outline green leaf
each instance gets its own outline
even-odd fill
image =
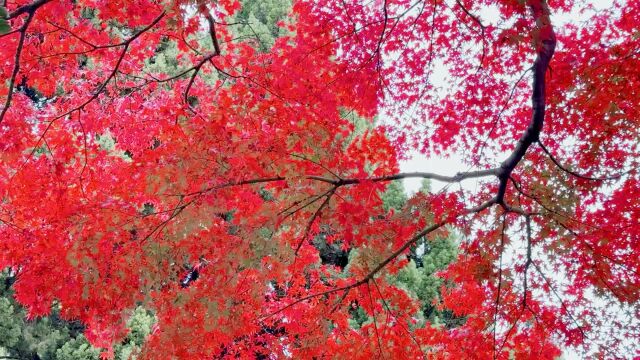
[[[4,19],[0,19],[0,35],[5,34],[11,31],[11,27],[8,21]],[[2,9],[1,7],[0,9]]]
[[[8,21],[6,20],[8,16],[8,12],[6,8],[1,6],[0,7],[0,35],[3,34],[7,33],[11,31],[11,27]]]

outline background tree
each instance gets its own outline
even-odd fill
[[[60,318],[60,309],[58,305],[54,305],[50,315],[33,319],[29,319],[24,309],[14,300],[11,286],[15,279],[10,272],[4,271],[2,275],[3,290],[0,294],[0,348],[4,353],[5,358],[50,360],[99,359],[100,349],[92,347],[82,334],[84,328],[78,321],[70,322]],[[127,323],[129,333],[123,341],[115,346],[116,359],[128,359],[138,351],[149,333],[154,322],[154,317],[141,308],[137,308],[133,313]]]

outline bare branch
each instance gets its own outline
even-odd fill
[[[522,304],[523,310],[527,305],[527,298],[528,284],[527,280],[528,272],[529,268],[532,263],[532,239],[531,220],[531,216],[527,215],[525,218],[526,224],[526,239],[527,247],[526,258],[526,262],[524,267],[523,290],[523,297]]]
[[[560,302],[562,307],[577,328],[580,332],[583,338],[583,339],[587,339],[586,333],[580,324],[579,324],[566,305],[563,300],[557,292],[552,285],[550,281],[544,274],[540,268],[537,264],[533,263],[534,267],[540,275],[545,281],[551,290]]]
[[[482,39],[482,53],[479,64],[478,70],[482,69],[485,57],[486,57],[486,43],[485,34],[486,26],[482,22],[479,17],[473,14],[462,4],[460,0],[456,0],[456,4],[462,9],[464,13],[475,21],[479,25],[481,34],[480,35]]]
[[[599,177],[598,178],[579,174],[575,172],[570,170],[566,167],[561,164],[551,153],[542,142],[538,140],[537,142],[541,149],[546,153],[549,158],[558,168],[567,173],[573,176],[583,180],[596,181],[605,181],[614,180],[618,179],[632,171],[632,170],[617,174],[611,176]]]
[[[521,137],[512,153],[507,159],[502,162],[498,176],[500,179],[497,196],[497,200],[500,204],[504,203],[504,198],[509,177],[517,165],[525,155],[528,149],[533,143],[538,141],[539,135],[542,130],[546,110],[545,99],[546,82],[545,77],[551,59],[554,53],[556,44],[556,39],[551,22],[549,9],[545,1],[529,1],[528,3],[539,30],[539,34],[545,34],[547,38],[542,38],[536,39],[535,44],[538,50],[537,56],[533,66],[532,119],[528,127]]]

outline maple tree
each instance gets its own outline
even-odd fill
[[[319,358],[323,357],[554,358],[570,347],[602,358],[637,356],[640,285],[638,253],[638,105],[640,1],[619,1],[600,11],[579,0],[469,0],[293,1],[288,19],[262,29],[270,36],[261,37],[250,24],[259,13],[243,13],[241,1],[186,1],[6,0],[0,9],[1,106],[0,115],[0,266],[15,275],[15,297],[33,317],[49,314],[53,303],[59,304],[59,317],[84,323],[86,338],[109,358],[127,333],[126,319],[141,304],[158,318],[141,351],[141,357],[194,358]],[[431,305],[457,319],[454,327],[415,319],[424,304],[404,290],[394,275],[410,272],[417,242],[445,238],[454,226],[463,236],[456,261],[440,272],[440,294]],[[398,162],[415,149],[427,156],[461,154],[470,170],[449,176],[436,173],[399,173]],[[399,210],[383,206],[382,195],[390,182],[411,177],[449,183],[441,192],[415,194]],[[345,268],[321,258],[324,247],[351,253]],[[555,15],[580,13],[589,21],[559,23]],[[372,121],[379,116],[386,124],[355,132],[358,121]],[[479,183],[472,192],[456,185],[471,178]],[[433,80],[444,72],[446,87]],[[353,326],[354,315],[370,319]]]

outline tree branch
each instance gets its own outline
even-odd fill
[[[19,72],[20,66],[20,59],[24,43],[26,36],[26,32],[29,25],[34,15],[35,8],[33,11],[29,12],[29,14],[23,25],[21,27],[19,31],[20,35],[18,42],[14,59],[14,65],[13,70],[11,76],[9,80],[8,91],[6,100],[2,110],[0,113],[0,125],[11,104],[16,79]]]
[[[144,33],[152,28],[165,16],[166,12],[164,11],[158,16],[151,23],[126,40],[118,44],[111,46],[105,46],[108,47],[116,47],[123,46],[123,49],[118,58],[114,68],[104,82],[102,82],[94,94],[81,104],[61,114],[55,116],[51,119],[36,143],[32,150],[22,164],[23,167],[35,153],[37,146],[44,138],[46,134],[57,120],[58,120],[72,114],[73,112],[82,110],[90,103],[99,97],[99,96],[104,90],[108,84],[115,76],[131,43]],[[0,122],[2,121],[2,117],[8,108],[7,104],[0,117]],[[18,173],[20,169],[13,175]]]
[[[208,23],[210,35],[214,48],[214,52],[206,56],[196,65],[191,69],[186,72],[193,70],[194,71],[185,89],[184,98],[185,103],[188,104],[189,91],[193,84],[202,66],[207,62],[221,54],[221,52],[215,29],[215,22],[211,14],[207,12],[206,17]]]
[[[482,39],[482,52],[481,57],[479,63],[478,70],[482,69],[485,57],[486,57],[486,41],[485,36],[486,26],[482,22],[479,17],[473,14],[462,4],[460,0],[456,0],[456,4],[462,9],[465,14],[471,18],[477,23],[481,30],[481,34],[480,35]]]
[[[538,33],[536,41],[537,55],[533,67],[532,117],[530,124],[519,140],[515,148],[509,157],[502,162],[498,175],[500,182],[497,195],[497,203],[503,204],[509,177],[515,168],[525,155],[528,149],[533,143],[538,141],[541,130],[542,132],[545,114],[545,93],[546,87],[545,76],[549,66],[549,63],[554,53],[556,44],[556,38],[550,18],[550,12],[546,3],[542,0],[529,0],[528,5],[536,22]]]
[[[421,178],[434,180],[444,182],[448,182],[452,183],[459,182],[466,179],[487,177],[492,176],[498,176],[500,168],[496,168],[492,169],[464,172],[460,172],[453,176],[448,176],[427,172],[417,172],[401,173],[393,175],[361,179],[354,178],[350,179],[345,179],[334,181],[335,185],[344,185],[357,184],[363,182],[382,182],[411,178]]]
[[[377,283],[375,279],[372,279],[372,282],[376,288],[383,305],[386,308],[387,312],[391,314],[397,321],[397,322],[403,329],[416,345],[416,347],[423,355],[426,359],[426,355],[422,349],[421,345],[418,341],[413,333],[405,326],[401,320],[398,320],[398,316],[394,314],[389,305],[383,296]]]
[[[583,180],[596,181],[601,181],[616,180],[629,173],[631,170],[614,175],[610,176],[600,177],[592,177],[580,174],[568,169],[559,162],[551,153],[542,142],[538,140],[537,142],[540,147],[547,155],[552,162],[561,170],[573,176]]]
[[[21,6],[16,9],[12,12],[8,14],[7,19],[8,20],[14,19],[15,18],[23,14],[27,13],[32,15],[38,8],[53,0],[38,0],[34,2],[33,3]]]
[[[307,238],[315,221],[320,215],[322,211],[329,203],[333,194],[334,194],[338,187],[333,187],[328,194],[324,195],[326,198],[314,213],[309,220],[304,233],[301,239],[296,248],[294,253],[296,256]]]
[[[14,67],[9,82],[9,86],[6,100],[3,108],[0,114],[0,125],[11,104],[15,83],[20,67],[20,59],[26,36],[27,30],[35,14],[36,10],[52,0],[39,0],[33,3],[19,7],[7,16],[7,21],[26,13],[28,14],[28,16],[24,23],[19,29],[20,36],[17,47],[14,59]]]
[[[445,182],[459,182],[466,179],[493,176],[497,176],[497,169],[483,170],[459,173],[453,176],[447,176],[426,172],[421,172],[401,173],[385,176],[366,178],[357,178],[335,179],[314,175],[301,176],[302,179],[327,183],[338,187],[359,184],[367,182],[386,182],[409,178],[417,178],[430,179]],[[254,184],[271,182],[286,181],[287,177],[277,176],[272,177],[258,178],[245,180],[235,181],[209,187],[202,190],[188,193],[180,195],[187,196],[192,196],[221,189],[228,187]],[[495,200],[490,202],[480,205],[487,207],[494,204]]]
[[[393,253],[361,279],[351,284],[321,292],[308,295],[298,299],[275,311],[263,317],[262,320],[269,318],[278,314],[279,313],[300,303],[314,298],[342,291],[349,291],[350,289],[358,287],[370,281],[381,270],[389,263],[395,259],[413,244],[421,238],[435,231],[445,225],[447,222],[439,222],[424,229],[409,240],[401,247]]]
[[[580,332],[584,340],[588,338],[585,331],[572,314],[558,293],[552,285],[551,281],[547,278],[538,265],[534,263],[534,267],[547,284],[558,300],[559,300],[562,307],[574,324]]]
[[[525,218],[526,224],[526,240],[527,248],[526,257],[526,261],[524,269],[523,288],[523,297],[522,304],[523,310],[527,305],[527,298],[528,284],[527,280],[528,272],[529,268],[532,263],[532,239],[531,220],[531,216],[527,215]]]

